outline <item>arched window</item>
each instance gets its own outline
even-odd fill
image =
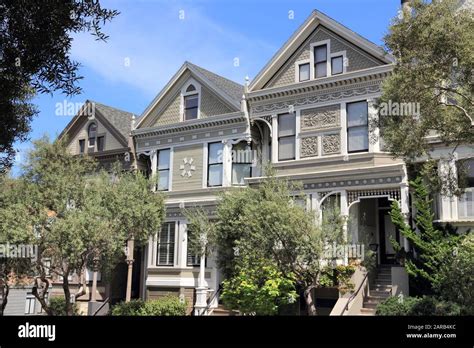
[[[91,123],[88,128],[88,133],[89,147],[94,147],[97,133],[97,127],[96,123]]]
[[[196,89],[194,85],[192,84],[191,84],[187,87],[186,92],[191,92],[196,91]]]

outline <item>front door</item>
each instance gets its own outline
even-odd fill
[[[398,230],[391,220],[389,213],[389,209],[379,209],[379,227],[380,233],[379,237],[380,243],[380,248],[381,264],[394,264],[396,260],[396,254],[391,241],[393,239],[399,243],[399,232]]]

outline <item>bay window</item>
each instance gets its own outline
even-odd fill
[[[359,101],[361,102],[347,103],[347,137],[348,151],[349,153],[360,152],[368,151],[369,147],[368,116],[368,103],[365,101]]]
[[[251,146],[245,141],[233,145],[232,152],[232,185],[244,185],[245,183],[244,178],[251,176],[252,153]]]
[[[213,143],[208,143],[208,158],[207,179],[207,183],[208,187],[218,186],[222,186],[223,178],[223,142],[217,142]]]
[[[296,117],[292,114],[283,114],[278,116],[278,160],[291,160],[295,159],[295,150],[296,128]]]
[[[158,191],[165,191],[169,190],[169,186],[170,164],[170,149],[166,149],[158,151],[158,165],[157,169],[158,175]]]

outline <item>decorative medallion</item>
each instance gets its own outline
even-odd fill
[[[183,164],[181,166],[180,164],[181,176],[184,177],[190,177],[192,176],[192,172],[196,170],[196,168],[193,164],[194,160],[193,158],[188,159],[186,156],[183,160]]]

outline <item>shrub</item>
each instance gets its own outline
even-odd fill
[[[319,282],[320,287],[337,287],[342,293],[353,290],[354,284],[350,280],[355,271],[355,266],[350,266],[339,265],[335,267],[327,266],[322,272]]]
[[[146,316],[182,316],[186,315],[186,311],[187,305],[185,301],[183,304],[177,296],[166,296],[166,297],[155,300],[144,302],[143,306],[139,310],[137,315]]]
[[[391,316],[443,316],[460,315],[461,311],[460,306],[452,302],[442,301],[432,296],[425,296],[421,298],[415,297],[404,297],[406,298],[391,297],[386,300],[377,306],[376,311],[376,315]]]
[[[461,308],[461,314],[466,315],[474,315],[474,234],[467,235],[459,247],[453,250],[453,254],[448,257],[445,263],[441,266],[437,280],[434,285],[434,289],[441,298],[445,300],[457,303]]]
[[[182,303],[177,296],[167,296],[162,298],[150,301],[136,300],[132,300],[129,302],[122,302],[117,304],[112,308],[111,313],[112,316],[181,316],[186,315],[186,303]]]
[[[61,297],[52,297],[49,301],[49,306],[52,311],[53,315],[58,316],[66,316],[66,311],[65,307],[66,305],[65,298]],[[74,303],[73,306],[73,315],[77,315],[78,313],[78,308],[76,303]]]
[[[376,315],[387,316],[402,316],[409,315],[411,308],[419,299],[415,297],[406,297],[402,299],[397,297],[390,297],[378,305],[376,309]]]
[[[144,301],[140,300],[132,300],[129,302],[121,302],[113,306],[111,311],[111,315],[114,316],[137,316],[140,309],[144,304]]]

